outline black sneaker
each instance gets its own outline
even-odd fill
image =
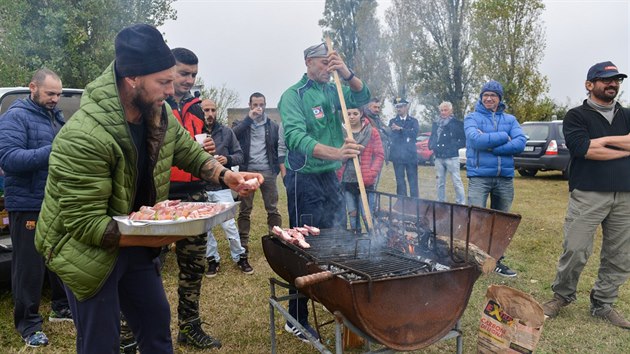
[[[26,344],[26,346],[31,347],[38,347],[47,346],[49,342],[47,337],[44,332],[41,331],[37,331],[23,338]]]
[[[71,310],[68,308],[64,308],[58,311],[52,310],[49,316],[49,321],[52,322],[62,322],[67,321],[72,322],[73,320]]]
[[[210,257],[207,259],[208,263],[207,271],[205,272],[205,276],[209,278],[215,277],[220,269],[220,263],[216,261],[215,261],[214,257]]]
[[[137,346],[138,346],[136,341],[134,337],[127,339],[121,339],[120,344],[120,353],[123,354],[136,354],[137,352]]]
[[[309,340],[298,328],[294,327],[291,323],[287,322],[286,323],[284,327],[285,331],[292,334],[296,337],[303,342],[307,343],[310,342]],[[317,341],[321,340],[317,332],[307,323],[306,324],[302,324],[302,325],[316,341]]]
[[[253,268],[252,268],[248,262],[248,260],[247,256],[243,255],[241,255],[239,260],[237,263],[237,265],[242,272],[246,274],[253,274],[254,272]]]
[[[197,349],[204,349],[221,348],[221,344],[219,340],[216,339],[205,333],[201,327],[202,322],[198,319],[196,320],[179,326],[180,331],[177,339],[178,343],[191,346]]]
[[[505,277],[516,277],[517,273],[512,270],[507,266],[502,263],[501,261],[497,261],[495,271],[498,274]]]

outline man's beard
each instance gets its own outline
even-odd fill
[[[606,93],[606,91],[611,87],[606,87],[600,90],[594,90],[590,93],[597,98],[605,102],[610,103],[614,100],[618,93],[618,89],[613,88],[611,89],[615,89],[615,94],[611,96]]]
[[[156,103],[146,100],[145,97],[147,96],[143,86],[140,85],[134,96],[132,100],[132,104],[139,110],[144,120],[148,122],[153,126],[159,126],[162,107],[154,105]]]
[[[40,89],[36,89],[33,94],[33,96],[32,100],[39,106],[47,110],[51,111],[55,108],[56,104],[51,107],[48,107],[45,103],[41,102],[41,96],[39,90]]]

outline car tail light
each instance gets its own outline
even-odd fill
[[[556,140],[551,140],[549,143],[545,153],[545,155],[558,155],[558,146]]]

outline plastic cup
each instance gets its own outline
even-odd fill
[[[196,134],[195,136],[195,140],[201,145],[203,145],[204,141],[207,137],[207,135],[206,133],[202,133],[200,134]]]

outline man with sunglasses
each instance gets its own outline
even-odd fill
[[[630,277],[630,217],[630,131],[630,111],[614,100],[626,75],[621,73],[611,61],[594,64],[588,72],[585,84],[588,96],[582,105],[569,110],[564,119],[563,130],[567,146],[571,155],[569,182],[570,195],[564,226],[563,252],[558,262],[556,278],[552,286],[554,297],[543,305],[545,316],[556,317],[561,308],[576,300],[577,286],[579,277],[593,250],[593,241],[596,230],[601,224],[603,236],[598,277],[590,293],[590,311],[592,316],[606,320],[616,326],[630,329],[630,323],[611,306],[618,296],[619,287]]]

